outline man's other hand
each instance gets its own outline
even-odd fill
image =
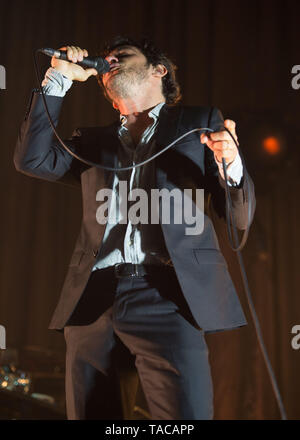
[[[225,129],[224,131],[214,132],[209,134],[209,137],[203,133],[200,135],[200,139],[201,143],[205,144],[213,151],[218,162],[222,163],[222,157],[224,157],[225,161],[228,165],[233,162],[236,157],[238,153],[238,149],[230,135]],[[224,122],[225,127],[230,131],[237,143],[238,143],[238,140],[235,129],[236,125],[234,121],[227,118]]]

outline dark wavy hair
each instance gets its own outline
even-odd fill
[[[181,97],[180,87],[176,78],[176,74],[177,66],[159,49],[155,45],[152,41],[147,38],[144,38],[140,40],[135,40],[125,36],[116,36],[111,42],[106,44],[101,52],[101,56],[104,58],[112,51],[117,48],[124,46],[132,46],[138,48],[146,58],[149,65],[156,66],[160,64],[164,65],[168,72],[162,79],[162,92],[168,105],[175,105],[180,101]],[[107,94],[102,81],[102,76],[98,74],[97,78],[99,84],[102,88],[106,97],[111,101]]]

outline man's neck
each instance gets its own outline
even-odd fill
[[[133,141],[136,146],[140,139],[142,134],[148,126],[153,123],[153,119],[149,116],[149,112],[160,103],[165,102],[163,96],[160,100],[156,100],[151,102],[144,103],[144,105],[140,105],[141,103],[137,104],[139,105],[128,106],[125,108],[127,109],[120,113],[126,116],[126,122],[125,126],[130,132]]]
[[[141,94],[126,99],[114,100],[114,106],[118,109],[121,114],[126,116],[127,120],[133,123],[140,119],[145,119],[149,111],[160,103],[165,102],[164,96],[160,93],[158,94]]]

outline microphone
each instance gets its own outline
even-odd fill
[[[98,72],[100,75],[106,73],[110,71],[110,65],[107,60],[104,59],[100,57],[92,57],[88,56],[88,57],[83,58],[83,60],[76,63],[74,63],[83,66],[81,67],[95,68]],[[71,62],[73,61],[68,60],[66,51],[57,50],[50,48],[40,48],[42,49],[38,49],[38,51],[43,53],[46,55]]]

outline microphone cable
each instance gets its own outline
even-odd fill
[[[227,166],[223,156],[222,163],[224,173],[226,206],[226,217],[227,233],[230,247],[237,255],[240,270],[248,304],[250,312],[254,325],[257,338],[270,379],[273,390],[278,406],[282,420],[288,420],[274,372],[271,365],[263,339],[259,322],[255,309],[251,293],[241,252],[246,243],[248,237],[252,212],[252,204],[249,187],[248,174],[245,165],[244,159],[241,153],[237,142],[231,132],[225,126],[224,128],[233,140],[240,154],[243,166],[244,177],[242,177],[246,184],[246,198],[248,202],[247,223],[241,242],[238,244],[238,234],[233,213],[232,202],[229,188],[226,168]],[[116,168],[104,166],[85,159],[73,152],[63,141],[60,137],[52,120],[47,104],[41,81],[40,74],[36,58],[36,54],[40,50],[36,50],[33,54],[35,72],[38,84],[38,88],[42,96],[43,102],[48,119],[53,132],[61,145],[69,154],[78,160],[90,166],[110,171],[124,171],[139,167],[153,160],[173,146],[179,141],[192,133],[199,131],[214,132],[211,128],[195,128],[182,135],[158,152],[146,160],[132,166]],[[233,236],[231,230],[231,226],[233,231]]]
[[[223,157],[222,161],[226,186],[225,184],[226,198],[226,215],[227,233],[231,249],[236,252],[239,264],[239,266],[250,312],[254,325],[255,331],[271,383],[272,387],[280,413],[281,420],[287,420],[286,412],[275,376],[264,342],[258,318],[255,309],[252,297],[241,252],[241,250],[244,246],[248,235],[249,227],[249,213],[251,213],[251,201],[248,197],[248,223],[240,245],[237,245],[238,241],[238,234],[234,217],[232,214],[232,202],[227,182],[227,176],[225,160]],[[243,164],[243,169],[246,176],[246,185],[247,189],[245,192],[249,194],[249,183],[247,177],[247,173],[242,156],[241,156]],[[229,133],[238,147],[237,143],[230,131],[226,129]],[[233,231],[233,236],[232,238],[230,224],[231,223]]]

